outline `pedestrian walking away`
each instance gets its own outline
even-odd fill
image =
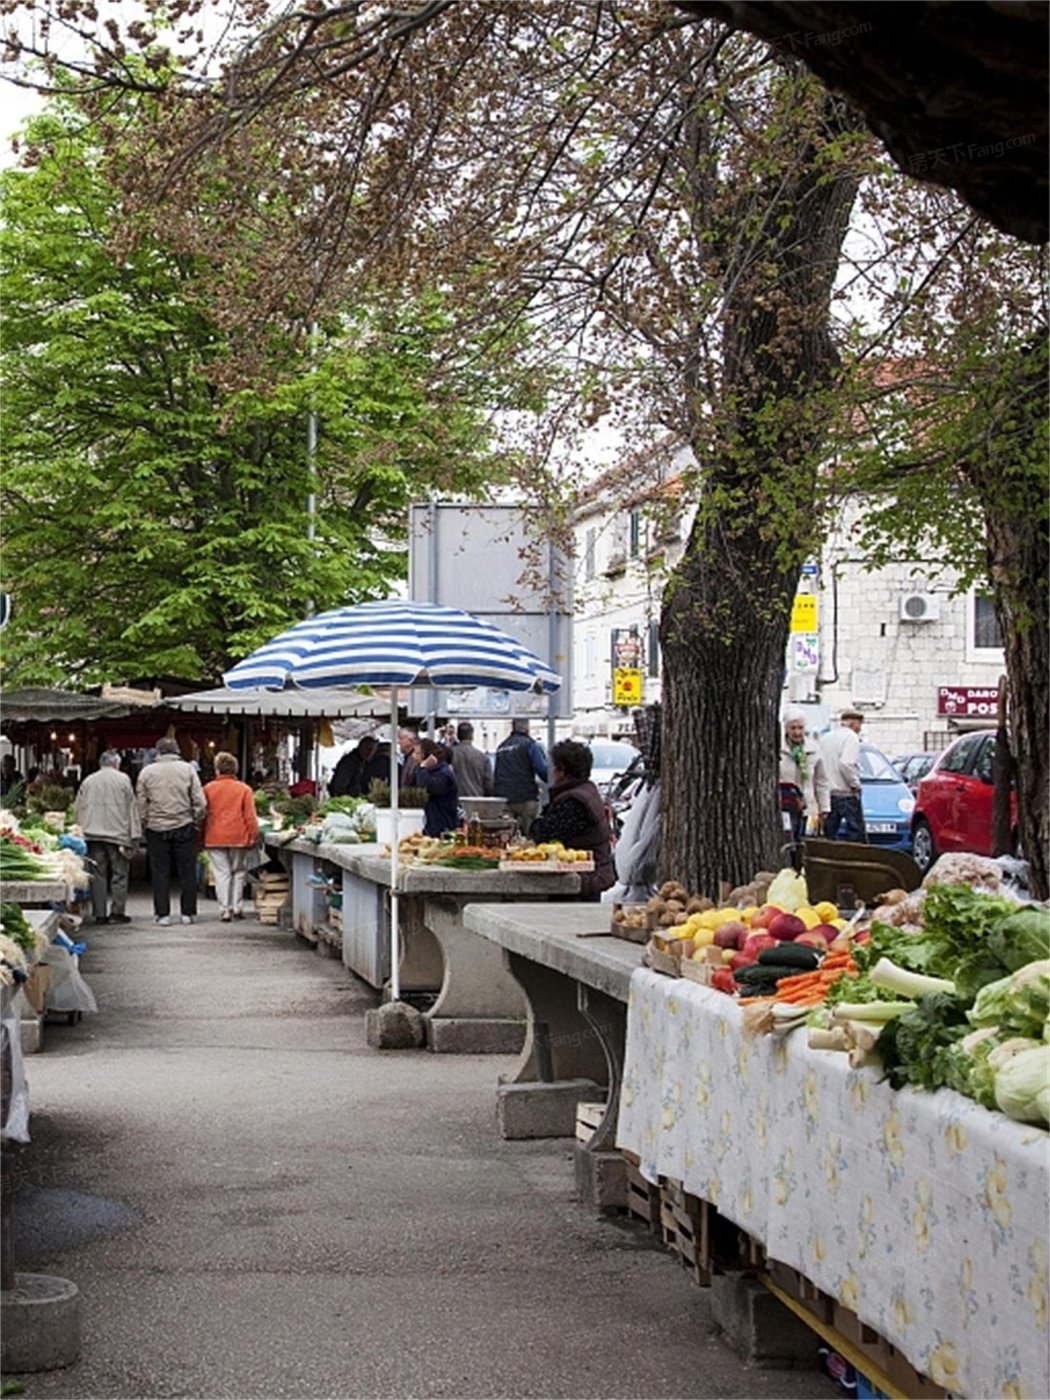
[[[826,838],[866,843],[867,837],[863,812],[859,736],[864,716],[859,710],[847,709],[840,714],[840,727],[823,736],[821,743],[821,759],[830,793],[829,813],[825,823],[824,833]]]
[[[216,897],[220,906],[220,919],[225,922],[243,917],[243,895],[249,855],[258,842],[259,830],[254,794],[250,786],[237,778],[238,760],[229,752],[218,752],[214,760],[216,777],[203,788],[207,808],[204,821],[203,838],[214,879]]]
[[[131,923],[130,916],[126,912],[130,864],[143,832],[134,788],[128,775],[121,771],[121,756],[116,751],[108,750],[101,754],[97,771],[84,779],[75,800],[75,819],[84,834],[89,862],[93,916],[96,923]]]
[[[497,748],[493,790],[496,795],[505,799],[508,809],[516,819],[523,834],[527,835],[539,811],[540,785],[548,783],[548,766],[546,756],[537,742],[530,737],[528,719],[517,718],[512,721],[512,732]]]
[[[177,874],[180,886],[180,908],[182,923],[191,923],[197,912],[196,846],[198,828],[205,816],[206,804],[199,778],[193,766],[181,759],[175,738],[165,737],[157,741],[155,759],[143,769],[138,781],[137,802],[149,857],[155,921],[162,925],[170,924],[171,875]]]
[[[493,796],[493,774],[488,756],[474,745],[474,728],[469,722],[460,722],[457,727],[457,744],[452,748],[451,765],[455,774],[460,797],[469,796]]]

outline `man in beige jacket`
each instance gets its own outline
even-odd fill
[[[101,754],[99,770],[85,778],[78,791],[75,804],[75,819],[83,832],[89,861],[94,922],[122,924],[132,922],[125,911],[131,856],[141,836],[141,825],[134,791],[130,778],[120,770],[121,758],[117,752],[108,750]],[[107,900],[112,906],[107,916]]]
[[[163,926],[170,925],[170,887],[173,870],[177,873],[180,886],[181,923],[191,924],[196,914],[197,886],[197,830],[206,813],[206,803],[198,776],[193,766],[181,759],[176,739],[165,737],[157,741],[155,760],[141,771],[137,787],[138,808],[146,838],[156,923]]]

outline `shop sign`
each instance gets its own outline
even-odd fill
[[[937,716],[961,718],[996,718],[998,711],[998,687],[943,686],[938,688],[937,697]]]
[[[819,637],[817,633],[796,633],[791,636],[791,670],[796,673],[804,673],[815,672],[819,669]]]
[[[637,625],[626,628],[617,628],[611,630],[612,654],[612,664],[614,671],[618,668],[628,669],[641,668],[643,664],[643,648]]]
[[[817,610],[818,600],[816,594],[796,594],[794,600],[791,617],[790,630],[792,634],[810,634],[817,632]]]
[[[613,703],[617,706],[626,706],[641,705],[643,698],[643,673],[640,668],[628,667],[615,667],[613,673]]]

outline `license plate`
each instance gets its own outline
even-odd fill
[[[897,825],[893,823],[883,823],[876,822],[872,823],[866,823],[866,828],[868,832],[875,834],[895,834],[898,829]]]

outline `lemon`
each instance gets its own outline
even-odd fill
[[[807,930],[814,928],[824,921],[816,908],[803,906],[795,911],[797,917],[802,920]]]
[[[825,900],[817,903],[814,907],[815,911],[820,917],[820,922],[834,923],[838,916],[838,908],[834,903]]]
[[[714,932],[709,928],[703,927],[699,927],[693,935],[694,944],[699,948],[705,948],[712,945],[714,941]]]

